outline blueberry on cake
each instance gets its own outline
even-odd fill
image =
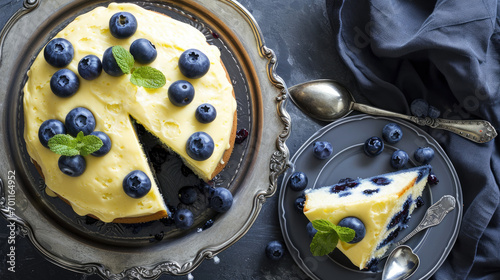
[[[334,224],[347,227],[354,222],[356,232],[360,232],[363,226],[364,237],[356,238],[350,242],[338,241],[337,248],[342,252],[361,270],[374,267],[396,237],[401,229],[406,227],[413,211],[418,205],[427,182],[431,167],[427,165],[362,179],[344,179],[336,184],[306,191],[306,199],[303,212],[310,221],[319,220],[326,220]]]

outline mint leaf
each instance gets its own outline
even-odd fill
[[[163,73],[157,69],[149,66],[142,66],[133,70],[130,80],[134,85],[141,86],[145,88],[158,88],[163,87],[166,83],[166,79]]]
[[[333,251],[335,249],[338,242],[338,236],[336,232],[332,230],[332,231],[328,232],[324,231],[318,231],[313,238],[311,243],[310,246],[310,250],[314,257],[315,256],[321,256],[326,255]]]
[[[315,229],[319,231],[330,231],[334,230],[335,225],[329,221],[328,220],[320,219],[321,220],[316,220],[312,221],[312,224]]]
[[[131,53],[121,46],[113,46],[112,49],[112,53],[118,65],[124,74],[129,74],[134,64],[134,59]]]
[[[79,151],[77,147],[78,143],[76,139],[70,135],[66,134],[57,134],[52,137],[48,142],[48,147],[49,145],[50,150],[57,154],[68,156],[74,156],[79,154]]]
[[[340,240],[344,242],[350,242],[355,236],[355,231],[352,229],[347,227],[335,226],[334,225],[335,231],[336,231],[338,235]]]
[[[85,156],[97,151],[103,146],[103,144],[102,140],[98,137],[94,135],[86,135],[88,136],[84,136],[81,143],[83,144],[80,150],[80,155]]]

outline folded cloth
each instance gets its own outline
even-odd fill
[[[327,11],[335,36],[336,47],[344,62],[353,73],[359,86],[359,94],[370,103],[378,107],[403,113],[410,114],[410,103],[416,99],[423,99],[442,112],[441,117],[451,119],[486,119],[498,130],[500,125],[500,32],[498,12],[500,8],[496,0],[445,1],[371,0],[358,1],[326,0]],[[500,211],[499,207],[500,141],[499,137],[485,144],[474,143],[452,133],[427,128],[428,132],[441,144],[454,164],[460,179],[464,198],[464,214],[458,238],[449,256],[433,277],[437,279],[500,279]]]

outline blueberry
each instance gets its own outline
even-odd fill
[[[395,123],[390,123],[385,125],[382,131],[382,134],[383,138],[386,142],[390,144],[394,144],[398,142],[402,139],[403,133],[399,125]]]
[[[88,80],[93,80],[100,76],[100,75],[102,71],[102,65],[101,61],[98,56],[92,55],[87,55],[81,59],[78,65],[78,72],[83,79]]]
[[[430,147],[418,147],[414,153],[414,159],[419,163],[423,164],[427,164],[431,162],[434,156],[434,150]]]
[[[59,68],[67,66],[71,61],[73,59],[74,51],[72,44],[67,40],[63,38],[55,38],[48,43],[45,47],[44,52],[44,57],[47,62],[51,65]]]
[[[284,246],[282,242],[276,240],[274,241],[270,241],[266,246],[265,250],[266,256],[270,259],[275,261],[280,259],[284,254]]]
[[[210,67],[210,62],[208,58],[204,53],[199,50],[195,49],[188,49],[180,55],[178,63],[179,68],[181,72],[185,77],[195,79],[200,78],[205,75],[208,71]]]
[[[313,238],[317,232],[317,228],[316,230],[312,224],[312,222],[309,222],[306,227],[307,231],[309,237]]]
[[[216,211],[221,213],[226,212],[230,209],[233,203],[233,197],[231,193],[228,189],[221,187],[216,187],[210,198],[209,204],[210,208],[211,208]]]
[[[49,148],[48,143],[48,142],[51,138],[57,134],[66,134],[66,129],[64,125],[61,121],[54,119],[50,119],[45,121],[44,121],[40,127],[38,133],[39,140],[41,144],[45,147]]]
[[[194,217],[192,212],[188,209],[180,209],[175,212],[175,213],[173,217],[176,227],[181,229],[185,229],[189,228],[193,225],[194,221]]]
[[[359,219],[355,217],[346,217],[341,220],[338,224],[338,226],[350,228],[354,230],[355,232],[355,236],[351,241],[346,243],[352,244],[360,242],[365,236],[366,232],[366,229],[364,223]]]
[[[111,76],[117,77],[122,75],[124,74],[122,70],[119,66],[112,52],[112,47],[108,47],[110,48],[106,49],[103,55],[102,63],[102,67],[105,72]]]
[[[82,175],[86,168],[86,162],[83,156],[79,155],[75,155],[77,156],[61,156],[58,161],[58,166],[61,171],[65,174],[72,177],[77,177],[81,175]]]
[[[433,106],[429,105],[428,112],[428,117],[435,119],[435,118],[439,118],[440,114],[441,114],[440,110]]]
[[[410,106],[411,113],[415,116],[420,118],[424,118],[428,116],[427,115],[429,110],[429,105],[426,100],[420,99],[416,99],[414,100],[413,100]]]
[[[212,122],[216,118],[217,114],[216,109],[210,104],[206,103],[197,107],[195,114],[196,119],[201,123],[205,123],[204,124]]]
[[[307,186],[308,182],[308,178],[305,173],[298,171],[299,172],[294,172],[290,177],[288,183],[289,188],[293,190],[294,191],[300,191],[304,190]]]
[[[109,24],[110,32],[115,38],[122,39],[128,38],[132,36],[136,32],[137,28],[137,21],[135,17],[131,13],[125,12],[118,12],[113,15],[110,19]]]
[[[366,140],[364,144],[364,150],[365,154],[372,157],[378,155],[382,152],[384,148],[384,144],[382,140],[378,137],[374,136]]]
[[[439,180],[435,174],[429,174],[428,177],[428,181],[429,185],[434,186],[432,185],[437,185],[439,182]]]
[[[207,133],[203,132],[194,132],[188,139],[186,145],[186,151],[189,156],[193,159],[198,161],[202,161],[208,159],[212,154],[214,150],[214,142],[212,138]]]
[[[176,106],[180,107],[185,106],[191,103],[194,97],[195,92],[194,88],[190,82],[183,80],[178,80],[170,85],[168,89],[168,97],[171,103]]]
[[[304,196],[300,196],[295,199],[294,204],[295,208],[300,212],[303,212],[304,206],[306,200]]]
[[[133,198],[141,198],[145,196],[149,192],[151,188],[151,181],[149,177],[142,171],[138,170],[134,170],[127,175],[124,179],[122,184],[124,192],[129,196]]]
[[[333,149],[331,143],[327,141],[315,141],[313,145],[313,153],[315,157],[322,160],[327,158],[330,157],[333,151]]]
[[[90,134],[95,128],[96,122],[94,117],[92,113],[88,109],[81,107],[77,107],[70,111],[67,115],[65,119],[65,124],[67,132],[71,135],[75,137],[81,131],[86,135]]]
[[[235,143],[239,144],[243,143],[244,140],[248,137],[249,133],[245,128],[243,128],[237,131],[235,139]]]
[[[56,96],[63,97],[69,97],[73,95],[78,91],[80,84],[78,76],[72,71],[68,69],[61,69],[56,72],[50,79],[50,87],[52,91]]]
[[[404,167],[408,162],[409,158],[408,154],[405,151],[401,150],[397,150],[395,151],[394,151],[391,157],[390,162],[391,166],[396,169],[400,169]]]
[[[186,186],[184,187],[183,187],[179,190],[178,195],[180,202],[187,205],[193,204],[197,199],[197,192],[194,186]]]
[[[135,60],[136,61],[143,64],[147,64],[152,62],[156,59],[157,55],[157,51],[155,47],[149,40],[141,38],[134,41],[131,45],[129,49],[130,52],[133,56]]]
[[[111,147],[111,141],[109,137],[106,133],[99,131],[93,131],[93,132],[89,134],[99,137],[103,143],[103,144],[100,149],[92,153],[91,155],[99,157],[101,157],[105,155],[110,151]]]

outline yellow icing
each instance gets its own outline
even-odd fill
[[[163,199],[156,185],[148,163],[131,122],[130,116],[143,125],[182,158],[189,167],[202,179],[209,180],[225,151],[231,147],[230,138],[236,106],[232,88],[220,59],[219,48],[207,44],[205,36],[194,27],[132,4],[111,4],[107,7],[99,7],[78,17],[55,36],[65,38],[71,42],[75,50],[73,61],[66,67],[76,73],[78,62],[86,55],[93,54],[102,59],[102,55],[109,46],[120,45],[127,49],[135,39],[144,38],[150,40],[157,49],[158,55],[155,61],[148,65],[162,71],[167,80],[166,85],[159,89],[148,89],[136,86],[129,81],[130,75],[112,77],[104,72],[96,79],[89,82],[80,77],[80,88],[74,96],[62,99],[53,94],[49,85],[50,78],[58,69],[51,66],[45,61],[42,50],[28,72],[29,78],[24,88],[25,139],[29,155],[39,164],[44,175],[46,184],[51,190],[69,201],[78,215],[91,214],[106,222],[123,217],[139,217],[156,213],[165,209]],[[87,169],[81,176],[73,178],[63,174],[59,169],[57,163],[59,156],[41,145],[38,138],[38,130],[44,120],[57,119],[64,122],[67,112],[76,107],[85,107],[93,113],[96,119],[96,130],[105,132],[111,139],[112,147],[109,153],[103,157],[86,156]],[[191,48],[199,49],[209,57],[211,63],[209,72],[200,79],[188,79],[180,73],[177,62],[181,52]],[[203,131],[211,135],[215,143],[215,149],[211,157],[204,161],[194,161],[185,152],[186,140],[196,131]],[[153,184],[150,192],[143,198],[135,199],[125,195],[122,186],[123,178],[132,170],[142,170],[149,176]],[[126,11],[132,13],[138,21],[138,28],[135,34],[127,39],[116,39],[109,32],[109,18],[118,11]],[[168,86],[180,79],[191,81],[195,89],[195,97],[191,104],[184,107],[175,107],[168,99]],[[201,124],[195,118],[195,109],[202,103],[210,103],[216,108],[217,117],[211,124]]]

